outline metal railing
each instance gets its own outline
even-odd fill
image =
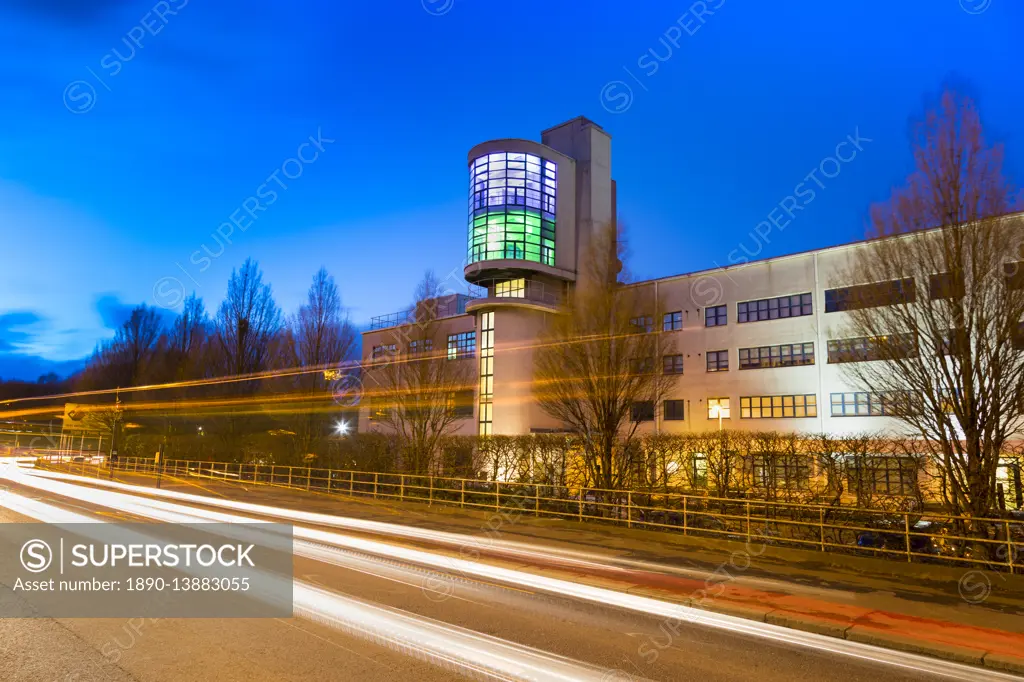
[[[450,294],[429,301],[420,305],[427,309],[423,314],[430,319],[441,319],[460,315],[466,313],[466,304],[477,296],[465,294]],[[370,324],[370,330],[383,329],[404,324],[409,324],[417,322],[417,309],[415,306],[405,310],[390,314],[372,317]]]
[[[623,525],[632,528],[658,530],[744,541],[748,544],[791,546],[821,551],[880,556],[902,560],[977,566],[1015,573],[1024,572],[1024,519],[959,517],[925,512],[897,512],[849,507],[701,496],[672,493],[629,491],[406,474],[303,467],[167,459],[161,465],[148,458],[122,457],[111,468],[103,458],[71,458],[66,455],[41,453],[36,461],[77,475],[103,477],[120,472],[245,483],[321,493],[451,505],[473,509]]]

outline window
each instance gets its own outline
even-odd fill
[[[812,296],[809,292],[795,295],[737,303],[737,323],[744,323],[813,315]]]
[[[683,355],[679,354],[663,355],[663,374],[683,374]]]
[[[951,272],[930,275],[929,280],[929,295],[931,300],[951,299],[962,298],[965,293],[965,288],[962,276]]]
[[[963,330],[947,330],[937,339],[936,346],[937,353],[941,356],[952,355],[957,356],[961,355],[961,346],[966,345],[969,349],[969,339],[963,339]]]
[[[808,488],[810,477],[810,462],[808,458],[795,455],[754,454],[752,463],[753,483],[755,488],[769,488],[793,490],[804,490]]]
[[[916,462],[911,458],[887,456],[874,456],[857,459],[848,466],[848,484],[851,491],[857,492],[864,491],[878,494],[901,495],[911,495],[916,490],[918,473]]]
[[[726,371],[729,369],[728,356],[728,350],[721,350],[719,351],[708,351],[706,354],[707,368],[707,372],[713,372]]]
[[[630,370],[632,374],[653,374],[655,371],[654,359],[649,357],[644,357],[642,358],[634,358],[630,359]]]
[[[807,343],[787,344],[739,349],[739,370],[810,365],[814,365],[814,345],[812,341]]]
[[[664,420],[669,421],[680,421],[685,419],[684,414],[684,400],[665,400],[663,403],[663,408]]]
[[[648,333],[653,332],[654,326],[652,316],[638,316],[630,319],[630,324],[638,331]]]
[[[914,399],[910,394],[897,392],[887,393],[847,392],[847,393],[831,393],[831,413],[832,417],[857,416],[898,416],[910,410],[920,411],[919,401]]]
[[[676,331],[682,329],[682,311],[674,311],[676,312],[665,313],[663,317],[663,331]]]
[[[447,405],[448,409],[456,419],[463,419],[472,418],[473,414],[473,391],[458,391],[448,395]]]
[[[828,313],[915,302],[916,298],[916,291],[913,277],[900,280],[896,280],[834,289],[825,291],[825,312]]]
[[[451,360],[467,358],[474,358],[476,349],[476,336],[475,332],[465,332],[457,334],[448,335],[448,359]]]
[[[494,336],[494,312],[485,312],[480,314],[480,349],[478,419],[478,433],[482,436],[492,436],[493,412]]]
[[[708,469],[707,456],[703,453],[694,453],[692,456],[692,485],[696,488],[702,488],[706,486]]]
[[[1021,322],[1016,328],[1012,334],[1012,346],[1014,350],[1024,351],[1024,322]]]
[[[828,340],[828,363],[832,364],[841,363],[869,361],[910,357],[917,354],[917,346],[914,335],[909,334],[893,334],[888,336],[870,337],[859,337],[843,339]]]
[[[653,401],[640,401],[632,403],[631,408],[631,421],[636,422],[654,421],[655,409]]]
[[[524,298],[526,286],[524,278],[504,281],[495,283],[495,297]]]
[[[708,419],[726,419],[730,418],[730,398],[709,398],[707,402],[708,414]]]
[[[720,305],[705,308],[705,327],[724,326],[727,324],[727,305]]]
[[[1004,263],[1004,272],[1006,279],[1007,288],[1014,290],[1024,289],[1024,261]]]
[[[433,339],[419,339],[410,341],[409,350],[411,355],[417,355],[430,352],[433,350],[432,345]]]
[[[795,418],[816,417],[816,394],[799,394],[797,395],[754,396],[740,398],[741,419]]]
[[[496,152],[475,159],[470,170],[470,212],[469,263],[497,259],[519,259],[555,266],[555,227],[557,176],[557,164],[532,154]]]
[[[388,344],[384,345],[372,346],[371,359],[374,360],[381,360],[395,355],[397,351],[397,347],[396,344]]]

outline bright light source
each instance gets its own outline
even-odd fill
[[[343,420],[339,420],[336,424],[335,427],[337,433],[342,436],[347,435],[349,431],[349,427],[348,423]]]

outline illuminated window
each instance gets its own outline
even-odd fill
[[[497,282],[495,285],[495,297],[525,298],[525,279],[521,278],[519,279]]]
[[[795,418],[816,417],[816,395],[812,394],[800,395],[754,396],[740,398],[741,419]]]
[[[448,359],[451,360],[467,358],[474,358],[476,349],[476,337],[475,332],[465,332],[448,336]]]
[[[676,331],[682,329],[682,311],[674,311],[676,312],[665,313],[663,317],[663,331]]]
[[[730,405],[730,398],[709,398],[707,402],[708,414],[708,419],[729,419],[731,414]]]
[[[499,259],[520,259],[554,266],[557,165],[532,154],[499,152],[486,155],[473,161],[470,171],[471,194],[470,209],[469,262]]]
[[[494,312],[485,312],[480,315],[480,352],[478,430],[479,435],[488,436],[492,434],[493,412],[494,336]]]

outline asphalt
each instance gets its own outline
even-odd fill
[[[430,589],[436,577],[426,577],[422,568],[381,556],[362,558],[362,566],[341,566],[298,556],[294,562],[295,578],[339,593],[600,667],[605,679],[808,680],[926,679],[923,675],[867,660],[857,659],[694,624],[668,624],[662,619],[571,598],[452,575],[442,591]],[[453,679],[455,672],[302,618],[237,620],[168,619],[140,622],[112,619],[0,619],[0,680],[336,680]],[[189,483],[164,481],[163,485],[189,492],[231,497],[264,504],[321,511],[324,505],[334,513],[422,524],[427,515],[413,520],[407,510],[357,502],[346,502],[266,489],[245,491],[232,486],[203,483],[203,490]],[[507,520],[495,530],[494,517],[459,514],[457,524],[449,517],[427,520],[430,525],[451,530],[453,526],[481,535],[513,539],[526,532],[526,524]],[[139,520],[131,514],[12,483],[10,491],[103,520]],[[0,507],[1,522],[27,520]],[[697,570],[696,566],[676,566],[666,574]],[[765,581],[763,574],[740,575],[746,581]],[[800,589],[820,592],[821,586],[803,584]],[[622,560],[621,552],[600,548]]]

